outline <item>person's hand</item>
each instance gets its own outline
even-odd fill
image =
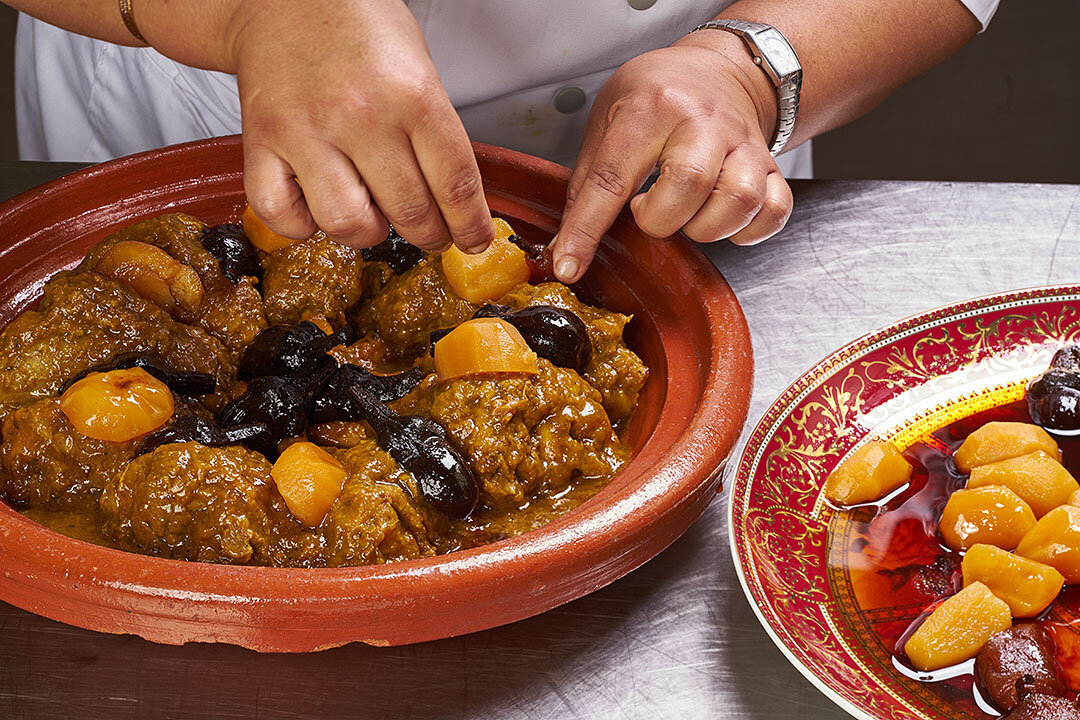
[[[403,238],[427,251],[443,250],[452,242],[467,251],[482,251],[493,238],[493,227],[475,157],[463,126],[439,80],[420,29],[402,0],[238,0],[229,22],[229,43],[239,87],[243,127],[245,192],[254,211],[272,230],[291,238],[307,238],[318,228],[340,243],[356,247],[372,246],[386,238],[388,219]]]
[[[767,147],[776,119],[776,92],[765,73],[754,64],[741,39],[724,31],[703,31],[691,34],[673,46],[649,52],[630,60],[614,73],[601,90],[590,113],[583,146],[569,184],[566,212],[552,248],[556,276],[563,282],[575,282],[585,272],[602,237],[625,204],[658,165],[660,169],[657,181],[646,193],[634,197],[629,206],[639,227],[650,236],[665,237],[681,230],[694,241],[705,243],[728,239],[737,244],[753,244],[769,237],[784,227],[792,209],[792,195]]]

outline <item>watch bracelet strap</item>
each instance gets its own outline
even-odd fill
[[[778,84],[774,83],[777,93],[777,119],[773,137],[769,145],[770,154],[775,156],[780,153],[793,133],[797,115],[801,85],[802,71],[800,67],[792,81]],[[746,36],[755,31],[764,28],[771,28],[782,36],[781,32],[772,26],[735,19],[723,19],[705,22],[691,30],[690,33],[708,29],[727,31],[742,37],[747,43],[747,48],[754,52]],[[755,55],[753,60],[761,67],[761,59]]]

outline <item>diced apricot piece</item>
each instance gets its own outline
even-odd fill
[[[1016,549],[1017,554],[1032,560],[1054,567],[1065,577],[1066,584],[1080,583],[1080,507],[1064,505],[1047,513],[1037,523],[1022,539]]]
[[[939,530],[947,545],[954,550],[965,550],[978,543],[990,544],[1011,551],[1035,525],[1036,519],[1030,507],[1015,493],[1003,486],[986,486],[977,489],[959,490],[951,495],[944,509],[939,526]]]
[[[467,254],[454,246],[441,254],[443,273],[456,295],[469,302],[476,303],[490,302],[498,299],[517,286],[529,280],[530,271],[525,252],[508,239],[514,232],[506,221],[495,218],[495,239],[484,252],[474,255]]]
[[[464,322],[436,343],[434,355],[436,372],[441,380],[491,373],[514,373],[535,374],[539,372],[536,353],[531,349],[518,330],[507,321],[497,318],[480,318]]]
[[[1002,485],[1009,488],[1029,504],[1036,517],[1041,517],[1054,508],[1067,503],[1072,494],[1080,489],[1080,485],[1055,457],[1040,450],[1033,453],[978,466],[972,469],[967,487],[972,488],[990,485]]]
[[[173,394],[165,384],[141,368],[130,368],[90,374],[71,385],[60,397],[60,409],[71,423],[81,434],[98,440],[114,442],[126,442],[156,430],[167,422],[174,412]]]
[[[860,447],[829,474],[824,487],[825,496],[829,501],[842,505],[853,505],[877,500],[909,481],[912,470],[911,466],[891,442],[883,441],[872,441]]]
[[[914,667],[921,671],[932,671],[960,663],[976,656],[993,635],[1013,626],[1009,605],[995,596],[987,586],[980,582],[973,582],[938,606],[916,630],[904,645],[905,652]]]
[[[968,473],[975,467],[1014,457],[1025,455],[1041,450],[1057,460],[1061,457],[1057,444],[1045,430],[1038,426],[1029,423],[996,421],[988,423],[971,433],[957,450],[954,456],[955,463],[961,472]]]
[[[188,319],[193,318],[203,299],[204,288],[198,274],[192,267],[177,260],[160,247],[137,241],[118,241],[97,261],[95,271],[125,283],[141,296],[149,300],[174,316]]]
[[[1080,488],[1071,494],[1066,504],[1076,506],[1080,506]]]
[[[280,455],[270,471],[279,492],[294,516],[310,527],[318,527],[342,491],[347,474],[341,463],[323,449],[311,442],[301,441],[289,445]]]
[[[298,242],[298,240],[283,236],[272,231],[255,213],[249,204],[243,212],[241,218],[241,224],[245,235],[253,246],[266,253],[270,253]]]
[[[1038,616],[1056,597],[1064,585],[1064,576],[1053,567],[1014,554],[988,544],[975,544],[965,554],[962,561],[964,585],[980,582],[987,586],[994,594],[1009,605],[1013,617],[1026,618]]]

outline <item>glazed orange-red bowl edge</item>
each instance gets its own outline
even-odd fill
[[[0,502],[0,600],[68,624],[111,633],[132,633],[160,643],[227,642],[262,651],[310,651],[358,641],[376,645],[404,644],[463,634],[529,617],[598,589],[646,562],[677,538],[701,514],[719,488],[721,468],[736,441],[747,414],[752,376],[752,355],[747,325],[734,294],[712,264],[687,241],[646,238],[624,211],[604,241],[579,290],[587,299],[636,316],[628,330],[629,343],[648,363],[651,374],[626,436],[636,452],[630,464],[597,496],[568,515],[536,531],[464,552],[396,564],[334,569],[289,569],[201,564],[126,553],[71,539],[44,528]],[[130,222],[168,212],[187,212],[211,223],[235,220],[244,204],[241,144],[237,136],[175,146],[109,162],[69,175],[0,204],[0,325],[33,305],[49,275],[77,263],[91,244]],[[569,169],[506,149],[477,144],[475,148],[492,212],[507,217],[521,235],[550,238],[558,226]]]

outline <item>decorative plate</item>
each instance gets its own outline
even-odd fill
[[[837,350],[802,375],[769,407],[744,446],[732,483],[729,513],[733,559],[743,587],[762,625],[793,665],[837,704],[857,718],[971,718],[971,709],[947,701],[928,684],[905,676],[893,662],[891,652],[871,629],[875,623],[897,622],[910,608],[899,608],[895,618],[880,609],[870,618],[853,605],[849,570],[829,541],[842,529],[848,513],[833,510],[821,493],[826,476],[855,448],[868,440],[891,440],[902,449],[957,419],[1021,399],[1026,382],[1046,369],[1057,347],[1080,339],[1080,286],[1053,286],[987,296],[924,313],[872,333]]]

